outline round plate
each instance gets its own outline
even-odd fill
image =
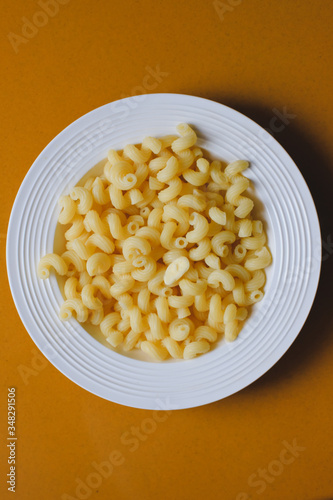
[[[271,135],[250,119],[230,108],[212,101],[192,96],[173,94],[152,94],[123,99],[103,106],[85,115],[66,128],[43,150],[30,169],[21,186],[12,209],[7,238],[7,266],[10,286],[18,312],[33,341],[56,368],[81,387],[105,399],[132,407],[163,410],[189,408],[213,402],[233,394],[256,380],[278,361],[295,339],[303,325],[312,305],[318,284],[321,263],[320,232],[316,210],[308,188],[300,172],[290,157]],[[252,163],[246,174],[254,184],[256,196],[260,202],[260,214],[266,222],[269,246],[273,256],[273,264],[268,268],[264,299],[253,307],[253,311],[237,340],[231,343],[220,342],[215,349],[197,358],[187,361],[155,363],[131,358],[115,352],[98,341],[73,319],[63,323],[57,315],[63,299],[55,275],[44,281],[38,279],[36,270],[39,259],[47,253],[52,252],[59,208],[58,199],[79,181],[85,173],[104,158],[109,148],[120,149],[130,143],[140,143],[146,135],[157,136],[175,133],[177,123],[186,122],[195,127],[198,135],[198,144],[210,152],[213,158],[229,161],[245,158]]]

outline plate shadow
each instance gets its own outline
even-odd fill
[[[267,372],[244,390],[251,392],[285,381],[294,377],[316,358],[320,357],[322,353],[333,345],[332,327],[333,317],[331,304],[332,300],[333,254],[333,233],[331,211],[333,196],[333,163],[316,141],[298,122],[296,116],[282,127],[282,121],[272,120],[274,116],[274,105],[270,108],[257,104],[244,102],[215,95],[201,95],[201,96],[224,104],[244,114],[266,129],[270,129],[271,133],[292,158],[301,172],[310,190],[315,203],[320,223],[322,242],[322,269],[317,293],[310,313],[300,333],[292,345],[277,363]],[[279,128],[279,131],[273,132],[272,127],[273,122],[275,128]],[[288,112],[292,112],[291,108],[287,108]]]

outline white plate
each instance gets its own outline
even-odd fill
[[[9,280],[16,307],[25,326],[35,343],[47,358],[65,375],[81,387],[105,399],[132,407],[151,409],[182,409],[210,403],[228,396],[247,386],[271,368],[290,346],[302,328],[313,302],[319,279],[321,260],[320,230],[316,210],[308,188],[299,170],[285,151],[271,135],[251,120],[233,109],[212,101],[191,96],[174,94],[154,94],[123,99],[103,106],[85,115],[66,128],[46,147],[33,164],[24,180],[16,198],[9,223],[7,246],[7,264]],[[256,195],[263,205],[273,263],[269,269],[264,299],[255,306],[238,339],[232,343],[222,342],[209,353],[189,361],[154,363],[126,357],[104,346],[83,329],[74,319],[64,323],[58,317],[59,307],[63,300],[55,277],[43,282],[37,278],[36,269],[39,259],[53,249],[58,210],[57,202],[60,195],[67,191],[93,166],[106,157],[108,148],[121,149],[125,144],[141,142],[145,135],[157,136],[174,133],[176,125],[185,121],[195,127],[199,137],[199,144],[210,152],[214,158],[229,161],[242,158],[250,161],[251,165],[246,174],[254,183]]]

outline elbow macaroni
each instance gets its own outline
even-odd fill
[[[263,298],[266,279],[265,269],[272,261],[262,221],[253,219],[251,213],[255,203],[245,194],[251,183],[242,173],[250,164],[243,160],[234,161],[223,168],[222,162],[215,160],[211,162],[204,158],[204,152],[196,146],[197,134],[188,124],[180,124],[177,128],[180,136],[145,137],[141,145],[126,145],[122,151],[110,150],[102,173],[73,188],[59,199],[59,223],[65,226],[66,251],[62,254],[50,253],[40,259],[36,273],[42,279],[48,278],[51,270],[64,277],[64,302],[60,308],[60,319],[67,320],[74,315],[80,323],[89,322],[99,327],[110,347],[125,350],[140,349],[157,362],[170,357],[176,359],[191,359],[210,350],[211,346],[223,336],[228,341],[235,341],[252,305]]]

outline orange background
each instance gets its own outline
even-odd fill
[[[333,453],[332,396],[333,323],[331,302],[333,254],[330,209],[333,170],[332,69],[333,54],[331,28],[333,4],[325,1],[249,0],[202,1],[64,0],[45,17],[37,0],[2,1],[0,42],[2,57],[0,82],[2,109],[0,124],[1,144],[1,204],[0,219],[1,273],[0,303],[2,322],[0,414],[0,498],[13,498],[6,490],[7,458],[7,388],[14,386],[17,392],[17,499],[62,499],[66,498],[164,500],[216,499],[323,500],[333,499],[332,457]],[[269,128],[276,109],[296,115],[284,129],[275,136],[297,163],[311,189],[320,217],[324,245],[322,276],[313,309],[297,340],[285,355],[266,375],[246,389],[226,399],[206,406],[164,414],[124,407],[101,399],[78,387],[59,372],[41,355],[22,325],[10,295],[5,266],[5,240],[9,214],[18,188],[33,161],[52,138],[75,119],[97,107],[120,98],[140,93],[146,81],[147,65],[167,73],[155,87],[145,91],[184,93],[210,98],[231,106]],[[96,474],[94,465],[113,460],[113,471],[104,464],[104,478]],[[25,27],[27,20],[46,25],[30,30]],[[292,454],[286,451],[286,442],[301,447]],[[94,487],[77,489],[79,478]],[[140,436],[129,441],[136,428],[141,428]]]

